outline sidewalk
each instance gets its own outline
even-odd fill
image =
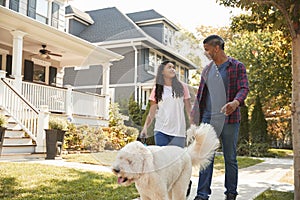
[[[238,194],[237,200],[251,200],[258,196],[261,193],[269,188],[274,190],[285,191],[294,191],[294,185],[278,182],[290,170],[293,165],[293,159],[287,159],[264,158],[265,162],[246,168],[239,170],[239,175]],[[111,172],[111,168],[108,166],[103,166],[87,164],[83,164],[74,162],[67,162],[63,160],[46,160],[41,158],[39,159],[31,159],[5,160],[12,162],[14,161],[19,162],[33,162],[42,164],[60,166],[78,169],[94,171],[101,172]],[[222,176],[213,177],[212,190],[212,194],[210,200],[225,200],[224,191],[224,175],[220,175]],[[198,179],[198,177],[193,177],[191,178],[193,182],[191,193],[187,200],[193,200],[196,194]]]
[[[289,171],[293,165],[293,159],[282,159],[268,158],[264,158],[265,162],[246,168],[239,170],[239,174],[238,193],[237,200],[252,200],[264,191],[268,189],[276,190],[281,191],[294,191],[294,185],[288,184],[283,183],[278,181]],[[210,198],[212,200],[225,200],[224,189],[224,175],[221,176],[215,177],[214,176],[212,186],[212,194]],[[192,177],[193,185],[190,197],[189,196],[188,200],[193,200],[196,194],[198,179],[198,177]]]

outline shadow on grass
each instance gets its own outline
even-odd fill
[[[124,187],[118,186],[117,183],[116,177],[111,174],[97,173],[60,167],[40,165],[38,164],[22,163],[21,165],[17,163],[10,163],[5,167],[11,167],[4,169],[1,162],[0,169],[0,181],[1,185],[0,194],[0,199],[11,200],[21,199],[26,200],[73,200],[81,199],[88,200],[123,200],[136,198],[138,194],[134,186]]]

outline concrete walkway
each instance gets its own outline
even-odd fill
[[[264,158],[265,162],[250,167],[239,170],[239,175],[238,194],[237,200],[251,200],[258,196],[261,193],[269,188],[274,190],[285,191],[294,191],[294,185],[279,182],[280,179],[286,175],[290,170],[293,165],[293,159],[286,159]],[[37,159],[23,159],[9,160],[1,159],[1,161],[20,162],[33,162],[42,164],[73,168],[78,169],[94,171],[101,172],[111,172],[111,168],[108,166],[103,166],[87,164],[83,164],[74,162],[67,162],[63,160],[46,160],[42,158]],[[224,191],[224,175],[219,176],[213,177],[212,190],[212,194],[210,200],[225,200]],[[191,193],[188,200],[193,200],[196,194],[198,178],[193,176],[192,179],[193,183]]]
[[[293,159],[284,159],[264,158],[265,161],[257,165],[242,169],[239,170],[239,176],[238,191],[239,195],[237,197],[238,200],[252,200],[264,191],[270,188],[270,189],[282,191],[294,191],[294,185],[279,182],[280,179],[288,173],[293,165]],[[210,198],[212,200],[225,200],[224,191],[224,175],[213,178],[212,189],[212,194]],[[188,200],[193,200],[196,194],[198,179],[198,177],[192,177],[193,185],[190,197],[189,196]]]

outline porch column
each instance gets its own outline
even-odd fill
[[[70,85],[65,85],[65,86],[67,89],[66,97],[65,101],[66,107],[65,105],[65,110],[67,117],[68,120],[71,121],[72,121],[73,106],[72,97],[72,93],[73,87]]]
[[[48,9],[47,13],[48,21],[48,25],[51,26],[52,20],[52,4],[53,0],[48,0]]]
[[[0,85],[0,108],[3,104],[3,98],[4,100],[3,96],[4,92],[4,86],[3,88],[1,83]],[[6,71],[2,70],[0,70],[0,79],[5,78],[6,74]]]
[[[14,85],[17,90],[20,91],[21,91],[22,83],[22,63],[23,45],[23,38],[26,33],[21,31],[15,30],[17,31],[12,31],[11,33],[13,36],[13,48],[12,71],[12,75],[15,79]]]
[[[48,129],[49,127],[49,116],[50,114],[48,110],[48,106],[47,105],[43,105],[40,107],[40,111],[38,119],[38,124],[37,139],[36,144],[37,144],[36,148],[36,152],[39,153],[45,153],[46,151],[46,136],[45,129]]]
[[[105,96],[104,107],[104,117],[105,119],[109,119],[109,105],[110,101],[109,94],[109,87],[110,73],[110,69],[111,63],[105,63],[101,66],[103,66],[103,73],[102,77],[103,81],[102,86],[103,84],[102,91],[101,95]]]

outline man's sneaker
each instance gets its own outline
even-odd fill
[[[209,199],[204,199],[198,196],[197,196],[193,199],[196,200],[207,200]]]
[[[236,200],[236,196],[238,195],[229,193],[227,194],[226,195],[226,199],[224,200]]]
[[[188,197],[191,191],[192,181],[190,180],[187,192],[186,197]]]

